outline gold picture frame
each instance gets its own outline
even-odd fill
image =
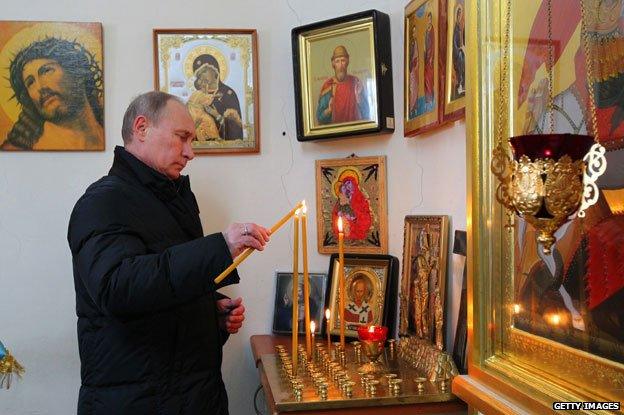
[[[446,123],[464,118],[465,114],[466,74],[466,55],[467,51],[465,41],[465,0],[443,0],[444,9],[441,13],[442,27],[443,31],[441,41],[445,43],[445,47],[441,48],[444,53],[440,79],[442,86],[442,100],[440,108],[440,115],[441,123]]]
[[[443,349],[444,343],[444,315],[448,241],[449,233],[448,216],[442,215],[434,216],[406,216],[404,223],[403,268],[401,280],[400,311],[400,334],[427,340],[437,345],[439,349]]]
[[[338,253],[338,238],[337,217],[342,216],[344,223],[344,253],[386,254],[388,249],[386,186],[386,156],[360,157],[353,156],[348,158],[320,160],[316,160],[317,246],[320,254]]]
[[[388,338],[393,338],[396,315],[395,311],[398,285],[398,259],[389,255],[367,255],[345,254],[344,259],[345,292],[345,337],[358,338],[357,328],[361,326],[380,325],[387,326],[389,330]],[[340,335],[339,277],[338,254],[333,254],[330,259],[328,290],[326,297],[327,304],[326,308],[330,309],[330,319],[329,326],[325,328],[334,336]]]
[[[196,125],[197,139],[193,141],[193,151],[198,154],[258,153],[260,149],[259,86],[257,33],[255,29],[153,29],[154,76],[155,89],[175,95],[186,104]]]
[[[468,223],[468,375],[455,378],[452,391],[474,408],[485,413],[518,413],[551,414],[557,402],[612,402],[624,405],[624,364],[566,345],[559,341],[523,331],[514,325],[514,316],[519,310],[515,297],[514,276],[520,264],[514,263],[517,233],[515,228],[506,229],[507,217],[495,196],[497,183],[489,168],[496,143],[494,135],[499,118],[498,108],[500,88],[499,77],[503,52],[502,41],[507,23],[505,7],[507,3],[490,0],[467,0],[468,18],[468,85],[467,91],[468,193],[467,207]],[[523,17],[541,4],[523,3],[518,9],[511,7],[511,29],[522,23]],[[505,129],[514,134],[514,123],[525,121],[514,116],[517,109],[515,104],[508,114],[503,111]],[[509,102],[516,103],[514,88],[510,88]],[[586,407],[582,413],[599,413]],[[591,1],[585,1],[586,5],[596,5]],[[560,16],[554,10],[552,16]]]
[[[404,13],[404,113],[403,121],[405,136],[414,136],[436,128],[441,124],[440,113],[440,103],[441,95],[439,77],[441,60],[439,55],[444,52],[440,42],[440,0],[412,0],[406,5]]]

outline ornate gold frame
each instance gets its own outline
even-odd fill
[[[467,150],[468,194],[467,198],[468,232],[468,351],[469,376],[460,376],[453,382],[453,392],[483,413],[553,413],[552,404],[557,401],[624,401],[624,365],[516,329],[512,326],[511,309],[513,298],[513,232],[505,229],[505,214],[495,198],[496,181],[489,169],[495,140],[498,64],[503,36],[505,3],[492,0],[467,0],[467,59]]]
[[[362,120],[326,126],[315,126],[310,116],[315,113],[313,109],[317,103],[311,102],[312,93],[311,89],[312,81],[310,54],[311,45],[315,40],[331,37],[337,37],[360,31],[366,31],[368,35],[371,78],[376,80],[375,67],[374,23],[372,17],[349,22],[330,28],[322,28],[299,36],[299,50],[304,52],[299,54],[299,65],[301,72],[300,86],[302,93],[303,134],[307,137],[312,137],[335,133],[346,134],[364,129],[377,128],[379,124],[376,107],[372,119]],[[373,102],[377,105],[376,86],[371,93]]]
[[[153,34],[154,89],[174,94],[169,88],[169,79],[168,66],[171,50],[178,48],[190,42],[204,40],[207,44],[194,48],[204,53],[215,52],[219,53],[218,49],[208,44],[216,39],[229,47],[239,51],[241,57],[244,89],[238,98],[241,106],[241,114],[246,113],[250,114],[251,122],[246,122],[243,127],[247,135],[244,139],[230,140],[217,140],[208,144],[194,146],[194,153],[199,154],[223,154],[260,153],[260,115],[257,30],[253,29],[166,29],[155,28]],[[223,71],[227,73],[227,65],[225,56],[221,56],[218,60]],[[192,71],[188,58],[184,66],[186,72]],[[221,75],[223,80],[228,75]]]
[[[316,173],[317,245],[319,254],[332,254],[338,252],[338,243],[336,237],[327,243],[325,242],[328,220],[331,224],[331,209],[326,206],[324,201],[330,197],[333,201],[334,196],[328,195],[332,186],[326,183],[328,179],[323,172],[331,169],[332,181],[344,170],[356,170],[360,172],[375,165],[377,166],[377,173],[369,174],[373,170],[368,170],[367,176],[376,181],[377,192],[367,195],[371,210],[373,230],[378,231],[377,239],[374,243],[369,240],[365,245],[355,245],[346,240],[344,246],[344,253],[369,254],[386,254],[388,250],[388,226],[386,178],[386,156],[358,157],[353,155],[346,158],[317,160],[315,164]],[[366,177],[362,177],[363,182],[367,181]],[[373,209],[373,203],[377,209]]]
[[[412,295],[412,280],[420,278],[412,275],[412,258],[418,235],[414,235],[417,231],[431,225],[439,228],[438,241],[430,241],[437,246],[429,248],[439,253],[428,260],[433,269],[437,268],[438,274],[438,286],[441,300],[439,313],[444,309],[446,293],[446,270],[448,243],[448,216],[442,215],[434,216],[406,216],[404,222],[403,269],[401,279],[400,312],[400,326],[399,333],[403,335],[416,336],[417,333],[409,329],[409,308],[411,304],[410,299]],[[435,307],[431,307],[428,311],[428,318],[430,322],[434,322],[436,313]],[[434,326],[429,340],[435,343],[435,326]],[[433,287],[428,286],[429,295],[433,295]],[[444,345],[444,333],[439,340]],[[442,315],[442,323],[444,326],[444,319]],[[430,271],[428,277],[432,276]]]

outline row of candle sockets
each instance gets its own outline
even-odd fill
[[[340,342],[334,342],[333,352],[326,350],[322,343],[316,343],[314,347],[313,358],[309,360],[306,350],[301,344],[298,348],[297,358],[304,364],[299,366],[299,370],[295,374],[291,356],[282,345],[275,346],[281,365],[281,376],[287,378],[291,386],[293,395],[296,401],[301,401],[303,397],[304,377],[308,376],[312,381],[316,389],[316,393],[321,400],[327,400],[329,384],[329,380],[333,381],[344,397],[349,398],[353,397],[353,388],[356,384],[350,377],[346,365],[346,351],[342,347]],[[358,373],[363,389],[367,396],[376,396],[380,382],[375,376],[359,369]],[[402,380],[395,373],[385,373],[384,377],[388,386],[388,394],[392,396],[400,396]],[[356,363],[362,363],[361,354],[361,343],[357,341],[352,341]],[[390,347],[391,356],[395,354],[395,340],[390,340]],[[422,389],[421,384],[418,391]]]

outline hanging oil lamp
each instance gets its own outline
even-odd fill
[[[506,123],[505,110],[508,106],[507,82],[511,0],[507,0],[505,34],[498,113],[497,136],[498,143],[493,152],[491,171],[499,180],[495,197],[507,210],[510,218],[515,213],[533,226],[538,232],[537,238],[545,254],[550,254],[552,246],[556,241],[554,233],[576,213],[583,218],[585,210],[598,200],[598,191],[595,181],[606,169],[605,149],[598,143],[593,86],[591,79],[591,62],[589,55],[584,4],[581,0],[581,15],[582,36],[587,66],[590,112],[594,136],[573,134],[554,134],[553,75],[553,63],[551,27],[552,25],[551,0],[548,0],[548,41],[549,51],[547,69],[549,80],[549,93],[548,110],[550,118],[550,134],[532,134],[515,136],[503,141],[503,130]]]

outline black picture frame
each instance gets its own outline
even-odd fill
[[[286,272],[276,271],[276,284],[272,332],[275,334],[292,334],[292,303],[289,308],[288,300],[283,296],[292,297],[292,272]],[[316,325],[315,335],[320,335],[322,331],[322,326],[324,323],[324,310],[327,280],[327,275],[323,273],[309,273],[310,283],[310,318],[315,321]],[[303,309],[303,274],[300,272],[298,280],[301,294],[299,298],[300,309]],[[305,324],[301,322],[305,317],[304,313],[300,312],[299,319],[299,334],[305,334]]]
[[[467,354],[467,343],[468,339],[467,332],[467,266],[466,258],[467,256],[467,235],[466,231],[456,229],[454,237],[453,254],[464,257],[464,263],[462,277],[462,286],[460,298],[460,308],[459,306],[452,356],[460,374],[466,374],[468,369]]]
[[[381,325],[388,327],[388,339],[396,338],[397,309],[399,270],[399,259],[391,255],[369,254],[344,254],[345,267],[354,266],[366,266],[366,264],[377,265],[381,265],[387,268],[386,280],[385,284],[384,303],[381,320]],[[338,282],[338,278],[334,278],[338,271],[334,269],[338,262],[339,254],[332,254],[329,261],[329,265],[327,287],[327,291],[325,297],[325,309],[331,308],[332,300],[336,295]],[[357,333],[352,330],[345,330],[345,337],[357,338]],[[330,328],[325,324],[324,336],[326,336],[329,328],[332,337],[338,337],[336,330],[332,333]],[[347,285],[349,278],[347,271],[344,271]],[[332,320],[338,312],[332,309]]]
[[[395,124],[393,94],[390,20],[388,15],[377,10],[369,10],[314,23],[294,28],[291,32],[293,55],[297,140],[304,141],[380,133],[392,133]],[[356,92],[356,96],[366,97],[366,110],[360,111],[358,99],[358,110],[348,110],[348,105],[340,112],[331,110],[332,121],[321,121],[317,115],[321,102],[321,97],[330,95],[322,92],[331,90],[331,98],[334,99],[335,87],[327,88],[328,82],[334,86],[337,78],[332,75],[334,60],[341,52],[335,52],[341,48],[342,54],[346,53],[347,61],[346,73],[351,79],[358,77],[358,71],[367,78],[362,95]],[[317,57],[329,60],[331,66],[317,62]],[[354,75],[350,75],[348,67],[351,63]],[[374,82],[374,86],[370,88],[366,85]],[[354,48],[350,55],[348,51],[349,47]],[[323,70],[319,69],[319,65],[325,65]],[[366,51],[358,55],[353,53]],[[365,42],[357,41],[366,38]]]

